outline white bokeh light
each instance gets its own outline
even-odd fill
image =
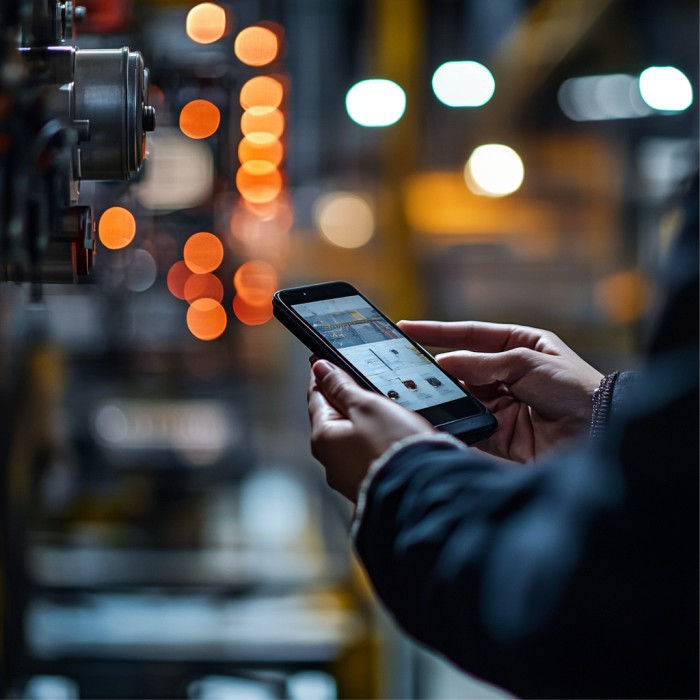
[[[665,66],[663,67],[649,67],[642,72],[639,77],[639,88],[643,101],[652,108],[659,111],[683,111],[689,108],[693,101],[693,91],[691,83],[684,73],[674,67]]]
[[[121,407],[111,404],[105,404],[98,409],[94,417],[94,424],[95,430],[99,438],[105,442],[114,444],[123,442],[128,436],[129,429],[127,417]]]
[[[154,210],[177,210],[190,208],[201,205],[210,197],[214,187],[214,163],[211,148],[205,143],[189,138],[173,127],[160,127],[157,133],[149,134],[149,147],[148,166],[145,170],[145,176],[134,188],[138,200],[144,207]]]
[[[499,144],[487,144],[478,147],[473,151],[465,167],[465,179],[470,189],[476,194],[494,197],[501,197],[515,192],[522,184],[524,177],[524,168],[522,160],[515,150],[505,145]]]
[[[487,103],[493,95],[495,90],[495,79],[487,67],[475,61],[453,61],[442,64],[435,72],[432,79],[433,91],[439,100],[450,107],[478,107]]]
[[[157,275],[157,265],[155,260],[149,252],[143,249],[136,249],[128,266],[126,272],[126,284],[129,290],[136,292],[143,292],[150,289],[155,282]]]
[[[356,83],[348,92],[346,96],[346,105],[347,113],[353,121],[362,126],[371,127],[379,127],[388,126],[395,123],[403,116],[406,106],[406,96],[404,90],[397,84],[392,81],[384,79],[370,79]]]
[[[650,115],[654,111],[644,103],[639,92],[639,81],[637,77],[627,74],[609,74],[571,78],[563,82],[558,91],[558,102],[564,114],[574,121],[595,121],[638,118]]]

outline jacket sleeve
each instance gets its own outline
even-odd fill
[[[391,456],[371,480],[354,537],[357,551],[380,598],[407,632],[465,670],[525,697],[698,697],[698,233],[697,194],[673,265],[677,273],[669,285],[669,307],[661,318],[646,367],[626,391],[625,404],[613,410],[609,426],[599,440],[588,441],[530,467],[508,467],[473,450],[463,450],[447,443],[411,443]]]
[[[603,377],[600,385],[593,394],[592,418],[588,435],[593,439],[598,439],[607,431],[609,422],[612,416],[619,411],[620,407],[625,405],[630,390],[639,376],[639,372],[623,372],[615,371]]]
[[[650,415],[631,426],[617,444],[614,456],[606,456],[604,447],[582,449],[534,468],[512,468],[446,444],[411,444],[388,461],[371,482],[355,545],[378,594],[406,631],[465,670],[525,697],[692,697],[698,690],[697,455],[657,443],[654,467],[635,470],[635,458],[650,446],[640,440],[645,431],[663,429]],[[697,432],[697,391],[676,399],[678,410],[688,410],[682,429]]]

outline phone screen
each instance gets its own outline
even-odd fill
[[[465,392],[446,375],[417,347],[404,336],[361,296],[355,295],[291,305],[293,309],[330,343],[382,393],[409,409],[416,411],[465,398]]]
[[[458,380],[442,371],[431,356],[403,333],[353,286],[342,280],[279,290],[273,297],[273,307],[276,317],[314,353],[344,367],[361,385],[379,392],[410,410],[416,411],[438,429],[457,435],[469,445],[490,435],[498,425],[492,413],[464,388]]]

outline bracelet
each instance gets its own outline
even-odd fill
[[[619,370],[604,376],[600,383],[599,387],[593,392],[592,399],[592,414],[589,435],[592,438],[599,438],[604,432],[608,422],[612,397],[612,391],[615,381],[619,374]]]

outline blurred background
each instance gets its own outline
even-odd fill
[[[208,3],[176,0],[81,0],[80,4],[16,0],[4,6],[0,95],[2,263],[0,306],[2,558],[0,562],[1,686],[5,698],[479,698],[508,696],[468,678],[405,638],[378,607],[347,540],[351,509],[326,486],[322,470],[309,454],[306,406],[308,351],[272,318],[271,295],[278,288],[335,279],[350,280],[392,317],[510,321],[552,329],[601,371],[636,367],[657,296],[653,277],[677,222],[676,196],[698,160],[698,3],[693,0],[235,0]],[[115,143],[123,149],[109,173],[101,169]],[[46,222],[62,217],[62,235],[44,236]],[[56,55],[75,57],[67,79]],[[43,33],[41,20],[61,30]]]

